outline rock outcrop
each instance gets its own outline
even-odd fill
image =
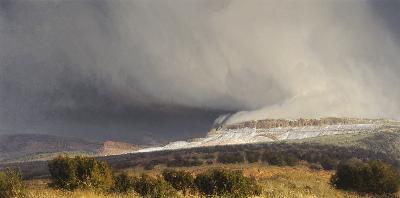
[[[360,124],[369,124],[376,123],[383,120],[362,119],[352,118],[341,118],[327,117],[329,118],[311,119],[306,119],[302,118],[291,120],[293,119],[269,119],[249,121],[221,126],[220,129],[230,129],[251,128],[260,128],[264,129],[290,127],[318,126],[337,125]]]
[[[135,145],[123,142],[111,141],[107,141],[103,142],[101,147],[98,151],[99,154],[102,155],[117,155],[129,153],[136,151],[140,149],[140,147]]]

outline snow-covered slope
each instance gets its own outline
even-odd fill
[[[394,124],[380,120],[378,121],[374,121],[358,120],[360,121],[344,122],[336,122],[333,124],[322,124],[318,122],[309,122],[310,124],[296,124],[291,126],[279,127],[272,127],[270,126],[261,128],[257,128],[257,124],[254,125],[254,128],[246,127],[241,128],[241,127],[224,126],[217,129],[213,129],[205,138],[200,138],[193,141],[183,141],[173,142],[161,147],[148,148],[137,151],[138,152],[147,152],[163,150],[167,150],[189,148],[207,146],[241,144],[245,144],[286,140],[302,139],[307,138],[322,136],[353,133],[371,133],[376,132]],[[272,122],[276,123],[276,119]]]

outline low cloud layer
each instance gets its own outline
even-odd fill
[[[45,129],[48,122],[66,123],[79,112],[91,112],[105,119],[115,120],[128,115],[147,109],[151,112],[191,112],[201,108],[201,116],[210,115],[203,123],[209,123],[219,113],[241,111],[230,117],[228,123],[251,119],[338,116],[400,118],[400,92],[398,86],[400,82],[400,27],[399,1],[352,0],[348,1],[293,0],[273,1],[256,0],[244,1],[236,0],[208,1],[184,0],[148,1],[98,0],[79,1],[53,0],[44,1],[8,0],[0,2],[0,123],[2,131],[13,132],[24,130],[35,132]],[[135,132],[134,126],[128,124],[126,130]],[[161,119],[149,115],[148,120]],[[97,125],[95,120],[89,125]]]

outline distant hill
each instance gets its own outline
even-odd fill
[[[100,148],[98,150],[98,154],[103,155],[117,155],[129,153],[133,152],[140,149],[140,147],[138,146],[123,142],[111,141],[106,141],[102,143]]]
[[[298,119],[269,119],[249,121],[245,122],[218,126],[210,131],[205,138],[201,138],[172,142],[162,147],[144,148],[138,152],[148,152],[162,150],[169,150],[220,145],[247,144],[269,142],[302,140],[306,141],[311,138],[322,137],[319,139],[333,139],[330,141],[335,142],[334,138],[341,135],[352,134],[356,137],[368,135],[383,132],[390,132],[398,134],[400,130],[400,122],[391,120],[377,119],[340,118],[328,117],[329,118],[307,119],[300,118]],[[317,138],[314,142],[319,142]]]
[[[101,142],[93,142],[76,138],[63,137],[43,134],[13,134],[11,135],[0,135],[0,162],[34,161],[41,160],[46,160],[61,154],[76,155],[88,155],[92,156],[113,155],[132,152],[140,148],[139,147],[128,143],[111,141]]]

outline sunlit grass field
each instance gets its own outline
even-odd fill
[[[263,187],[263,194],[259,197],[274,198],[337,198],[342,197],[346,198],[369,197],[373,196],[361,195],[351,192],[342,191],[332,188],[329,182],[333,172],[320,170],[310,170],[306,165],[301,165],[294,167],[288,167],[268,166],[261,164],[244,164],[224,165],[218,164],[216,165],[211,165],[176,169],[183,169],[194,174],[200,173],[210,168],[224,168],[232,170],[243,170],[245,175],[250,176],[254,176]],[[26,181],[29,197],[38,198],[59,198],[57,197],[65,198],[69,197],[84,198],[100,198],[104,197],[119,198],[129,198],[138,197],[137,195],[131,194],[127,195],[121,194],[113,194],[88,191],[77,191],[71,192],[52,189],[47,186],[48,180],[45,179],[41,180],[34,180]],[[160,174],[165,167],[161,166],[157,166],[152,170],[146,171],[141,168],[127,169],[125,170],[131,175],[138,175],[145,173],[155,176]],[[185,196],[187,197],[200,197],[198,195]],[[180,197],[186,197],[181,194]],[[398,192],[397,197],[400,197]]]

